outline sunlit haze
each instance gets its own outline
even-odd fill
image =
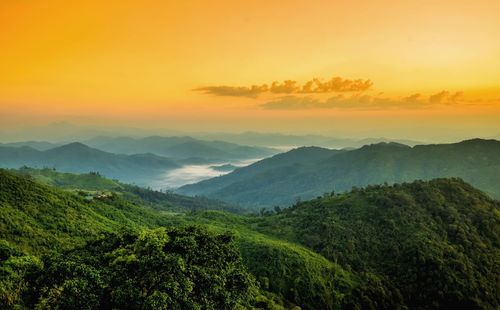
[[[22,138],[10,134],[15,130],[42,126],[63,122],[87,128],[114,128],[117,134],[121,128],[139,128],[159,134],[174,132],[276,132],[302,134],[309,133],[348,137],[378,136],[436,141],[474,137],[499,137],[500,128],[500,1],[466,1],[244,1],[66,1],[2,0],[0,4],[0,127],[2,140],[30,138],[29,129]]]

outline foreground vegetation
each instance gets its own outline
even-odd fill
[[[311,201],[301,202],[288,209],[246,216],[220,211],[192,211],[172,203],[172,212],[137,194],[133,200],[128,195],[132,191],[104,178],[98,182],[84,182],[88,175],[54,175],[47,177],[48,171],[32,177],[37,171],[11,172],[0,169],[0,308],[60,308],[213,309],[253,308],[272,309],[299,307],[306,309],[379,309],[386,308],[437,309],[462,307],[482,309],[499,308],[500,204],[459,179],[443,179],[390,186],[372,186],[339,195],[329,194]],[[78,193],[83,190],[109,193],[92,199]]]

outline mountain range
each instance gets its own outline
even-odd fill
[[[313,134],[299,135],[276,133],[242,132],[244,133],[214,133],[198,134],[197,136],[203,139],[215,139],[230,142],[251,145],[274,147],[282,149],[289,149],[293,147],[306,146],[317,146],[336,149],[347,148],[357,148],[364,145],[385,142],[393,142],[400,143],[412,146],[423,142],[406,139],[395,139],[380,137],[358,139],[352,138],[345,138]]]
[[[37,168],[48,167],[55,168],[61,171],[82,173],[92,171],[100,173],[108,177],[118,179],[124,182],[145,185],[156,184],[157,179],[161,181],[165,173],[174,169],[180,168],[186,165],[225,165],[229,163],[233,163],[240,166],[247,161],[253,161],[278,153],[274,149],[248,146],[218,141],[204,141],[188,137],[162,137],[154,136],[143,138],[121,137],[108,137],[100,136],[85,141],[85,144],[80,142],[74,142],[66,144],[42,141],[32,141],[16,142],[0,144],[0,167],[9,168],[18,168],[22,166],[29,166]],[[221,173],[227,172],[235,168],[227,165]]]
[[[97,172],[108,177],[131,183],[146,184],[152,179],[159,176],[166,171],[180,167],[178,163],[170,159],[152,154],[139,154],[129,155],[115,154],[92,148],[81,143],[76,142],[42,151],[26,146],[18,147],[0,146],[0,167],[7,168],[18,168],[22,166],[27,166],[40,168],[47,167],[66,172],[74,172],[78,173]]]
[[[15,147],[28,147],[41,151],[49,150],[50,149],[60,146],[62,145],[58,143],[54,143],[46,141],[20,141],[18,142],[0,143],[0,146]]]
[[[418,145],[413,147],[396,143],[382,143],[364,146],[358,149],[337,151],[313,147],[305,147],[292,150],[235,170],[229,174],[184,186],[178,189],[179,193],[191,195],[202,195],[219,199],[251,208],[271,207],[275,205],[288,206],[298,199],[309,199],[327,192],[342,192],[352,188],[374,184],[407,182],[419,179],[426,180],[438,177],[460,177],[494,197],[500,198],[500,142],[495,140],[474,139],[452,144]]]
[[[185,162],[191,160],[199,163],[201,159],[207,163],[217,162],[238,161],[253,159],[260,159],[277,153],[278,151],[270,148],[250,146],[220,141],[213,141],[201,140],[186,136],[174,136],[170,137],[152,136],[143,138],[123,137],[113,137],[99,136],[82,142],[88,145],[106,151],[119,154],[151,153],[159,156],[163,156],[177,160],[181,159]]]
[[[97,149],[112,153],[129,155],[147,153],[170,158],[176,160],[181,160],[185,163],[203,164],[212,163],[219,163],[231,161],[236,162],[252,159],[259,159],[276,154],[278,151],[272,148],[251,146],[221,141],[203,140],[198,139],[188,136],[171,136],[167,137],[155,136],[151,136],[140,138],[125,136],[121,137],[103,136],[99,136],[88,139],[85,139],[78,142]],[[43,151],[67,144],[62,142],[32,141],[20,141],[0,144],[2,146],[20,147],[25,146],[33,148],[37,150]]]

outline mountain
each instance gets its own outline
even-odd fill
[[[404,305],[410,309],[498,309],[500,302],[498,258],[500,254],[500,202],[491,198],[459,179],[436,179],[428,182],[419,181],[391,186],[373,186],[339,195],[327,195],[310,201],[298,203],[290,209],[279,210],[278,214],[266,216],[260,221],[256,221],[252,227],[262,232],[290,242],[296,242],[351,270],[356,274],[372,273],[382,280],[379,284],[387,291],[394,287],[401,295]],[[395,308],[380,303],[376,308]]]
[[[263,203],[260,196],[254,196],[255,192],[246,192],[247,187],[250,191],[254,187],[262,189],[262,198],[267,199],[268,195],[273,196],[277,199],[286,198],[287,193],[279,192],[265,192],[266,184],[273,183],[279,183],[288,178],[293,174],[297,174],[301,171],[311,169],[310,165],[316,162],[320,162],[342,151],[332,150],[315,147],[303,147],[288,152],[276,155],[272,157],[255,163],[247,167],[239,168],[224,176],[210,179],[191,185],[184,186],[178,189],[177,192],[192,195],[203,195],[212,196],[207,192],[225,192],[228,188],[228,184],[234,184],[234,191],[239,191],[241,194],[248,193],[248,199],[257,204]],[[242,180],[248,180],[249,184],[242,184]],[[223,196],[225,200],[229,197]]]
[[[150,153],[176,159],[182,159],[199,158],[203,159],[205,163],[214,162],[237,161],[267,157],[277,153],[277,151],[269,148],[247,146],[219,141],[206,141],[193,138],[188,136],[176,137],[168,137],[152,136],[143,138],[121,137],[110,137],[103,136],[84,141],[85,144],[100,149],[114,153],[123,154]]]
[[[299,199],[308,199],[327,192],[348,190],[355,186],[365,186],[370,184],[395,183],[420,179],[427,180],[439,177],[460,177],[482,190],[495,197],[500,197],[500,141],[474,139],[452,144],[420,145],[412,147],[396,143],[380,143],[353,150],[336,151],[314,148],[301,148],[257,162],[249,166],[237,169],[229,174],[178,188],[179,193],[191,195],[203,195],[242,205],[249,208],[271,207],[275,205],[287,206]]]
[[[167,305],[173,308],[217,308],[294,309],[298,306],[303,309],[497,309],[500,304],[498,262],[500,251],[500,203],[458,179],[439,179],[427,182],[419,181],[409,184],[373,186],[341,194],[329,194],[310,201],[301,202],[288,209],[264,212],[259,216],[243,216],[217,211],[209,211],[178,214],[167,213],[127,201],[113,191],[109,196],[88,200],[74,193],[48,186],[5,170],[0,170],[0,303],[1,309],[58,307],[71,309],[92,308],[161,308]]]
[[[33,140],[48,141],[60,143],[66,143],[77,140],[87,140],[97,136],[112,136],[125,135],[134,137],[138,136],[142,137],[161,134],[171,136],[185,134],[179,131],[165,128],[161,129],[149,129],[137,127],[131,127],[98,125],[94,124],[90,125],[80,125],[73,123],[63,122],[53,122],[45,125],[24,127],[13,130],[2,130],[0,137],[3,141],[20,141]]]
[[[236,134],[226,133],[217,133],[201,134],[197,136],[203,139],[215,139],[235,143],[254,145],[269,147],[275,147],[281,149],[288,149],[301,146],[318,146],[328,148],[334,148],[338,149],[345,148],[356,148],[370,143],[391,142],[401,143],[413,146],[422,143],[417,141],[405,139],[375,138],[358,139],[350,138],[338,138],[321,135],[295,135],[276,133],[245,132]]]
[[[218,165],[210,166],[211,169],[222,172],[229,172],[234,170],[239,167],[229,164],[225,164],[223,165]]]
[[[4,143],[0,143],[0,147],[1,146],[22,147],[24,146],[32,148],[41,151],[43,151],[59,146],[59,144],[43,141],[24,141],[22,142],[16,142]]]
[[[0,307],[7,309],[40,307],[45,303],[71,309],[90,308],[110,308],[109,302],[127,301],[139,307],[153,303],[157,306],[181,302],[195,303],[207,302],[213,306],[237,290],[249,298],[247,308],[276,309],[292,308],[301,303],[306,310],[318,307],[334,308],[349,300],[343,297],[359,286],[359,280],[340,267],[317,254],[298,245],[276,240],[245,228],[245,222],[253,219],[216,211],[180,215],[162,212],[126,201],[114,193],[104,198],[88,200],[75,194],[48,186],[0,169]],[[265,257],[274,262],[265,269],[262,264],[255,264],[256,260]],[[229,298],[222,308],[227,310],[235,299]],[[106,295],[108,291],[120,292],[112,296]],[[295,272],[302,273],[299,282]],[[257,277],[262,284],[257,286]],[[132,285],[125,290],[127,283]]]
[[[160,229],[149,231],[144,229],[161,226],[165,217],[151,209],[128,203],[114,195],[102,199],[89,201],[75,195],[33,182],[0,169],[0,308],[7,309],[61,308],[66,309],[102,309],[129,308],[132,302],[139,308],[157,309],[158,304],[175,308],[207,308],[224,305],[228,308],[248,303],[258,289],[252,277],[245,268],[231,235],[225,234],[215,234],[199,227]]]
[[[44,151],[39,151],[27,146],[19,147],[12,147],[0,146],[0,167],[9,168],[17,168],[23,166],[56,168],[61,171],[68,172],[84,173],[92,171],[97,172],[111,178],[115,178],[125,182],[142,184],[146,184],[153,178],[157,177],[168,170],[174,169],[180,166],[170,159],[151,154],[118,155],[91,148],[83,144],[75,142],[57,147]]]

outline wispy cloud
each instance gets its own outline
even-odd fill
[[[210,86],[198,88],[194,89],[194,91],[199,91],[205,94],[209,94],[219,96],[228,96],[243,97],[256,98],[260,94],[268,91],[268,85],[264,85],[260,86],[254,85],[250,87],[244,87],[222,86]]]
[[[429,97],[429,102],[435,104],[452,104],[457,102],[461,100],[463,96],[463,92],[457,92],[453,93],[444,90],[440,92]]]
[[[420,94],[416,93],[405,97],[391,98],[387,97],[355,94],[350,96],[340,95],[334,96],[324,100],[317,99],[310,96],[285,96],[265,103],[259,106],[265,109],[300,110],[309,109],[353,109],[372,110],[398,108],[415,109],[424,108],[438,105],[463,103],[462,97],[464,93],[460,92],[452,93],[448,91],[443,91],[426,98]]]
[[[360,92],[368,90],[374,85],[370,80],[357,79],[353,80],[349,79],[344,79],[340,77],[334,77],[325,81],[315,78],[303,84],[301,84],[293,80],[286,80],[282,82],[275,81],[269,84],[246,86],[209,86],[197,88],[193,90],[207,94],[219,96],[230,96],[255,98],[259,95],[264,93],[283,94],[316,94],[323,93],[346,92]]]

